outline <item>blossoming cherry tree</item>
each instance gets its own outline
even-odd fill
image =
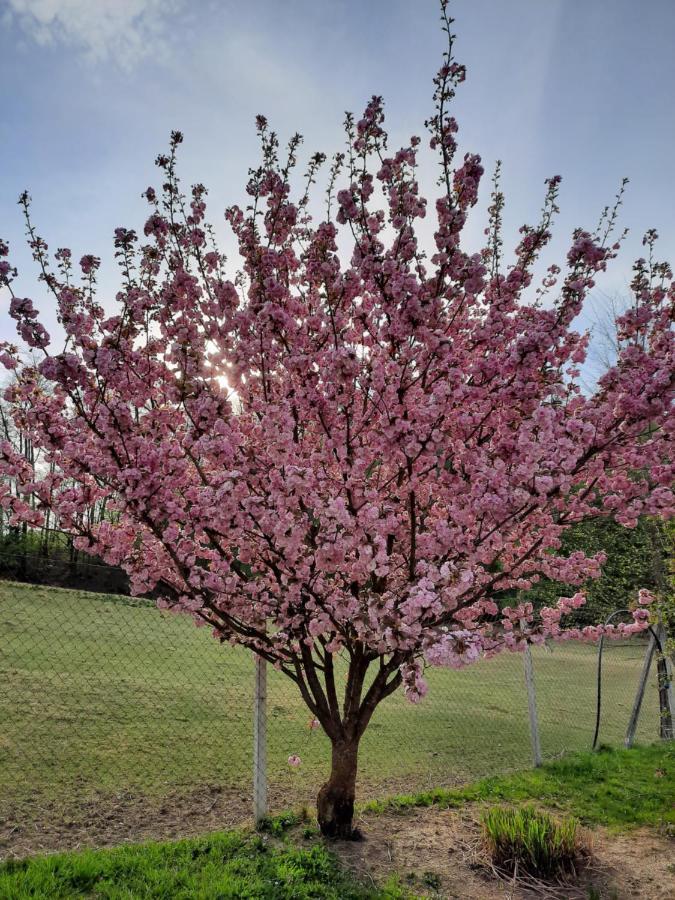
[[[303,188],[291,187],[300,139],[291,139],[287,160],[280,160],[277,137],[259,117],[262,163],[250,173],[248,208],[230,207],[226,216],[238,242],[243,268],[232,278],[205,218],[205,187],[183,194],[175,170],[180,133],[173,133],[169,155],[158,157],[164,188],[144,192],[151,209],[142,237],[121,227],[114,235],[120,290],[105,305],[97,297],[98,258],[87,254],[75,265],[67,248],[51,255],[32,225],[27,195],[22,196],[32,252],[55,302],[63,340],[49,337],[30,299],[19,296],[7,245],[0,242],[0,277],[28,357],[6,342],[0,355],[13,376],[6,394],[16,422],[54,465],[37,473],[8,444],[1,447],[0,472],[19,480],[19,497],[0,482],[0,500],[15,522],[36,523],[51,508],[77,537],[78,546],[128,570],[134,593],[158,592],[160,606],[184,611],[224,642],[248,647],[290,678],[333,745],[330,776],[318,795],[318,820],[325,835],[351,836],[359,743],[377,707],[401,685],[412,702],[425,695],[424,664],[457,667],[549,637],[596,637],[601,628],[563,629],[560,618],[584,602],[581,592],[535,614],[524,593],[541,576],[579,586],[599,573],[603,555],[559,554],[562,531],[590,517],[611,516],[629,528],[641,514],[667,516],[673,512],[673,286],[671,270],[653,258],[654,234],[647,235],[649,258],[635,264],[634,306],[619,319],[619,358],[588,394],[578,381],[589,338],[572,329],[588,291],[620,247],[613,235],[618,204],[606,211],[596,232],[575,231],[564,267],[539,265],[557,207],[559,178],[549,180],[540,222],[523,227],[510,262],[503,257],[502,196],[496,179],[483,250],[470,254],[460,240],[484,170],[476,154],[456,160],[457,123],[448,110],[465,70],[452,56],[451,18],[442,3],[448,48],[435,82],[434,113],[426,123],[440,175],[438,195],[430,210],[418,187],[419,137],[393,153],[388,150],[381,97],[373,97],[359,121],[347,117],[348,150],[329,163],[326,214],[318,223],[309,214],[323,156],[311,157]],[[108,521],[92,526],[85,511],[103,496],[117,512]],[[626,634],[644,628],[650,596],[643,592],[631,623],[613,630]],[[435,222],[434,247],[424,249],[417,224],[430,212]],[[518,591],[524,602],[505,607],[506,592]]]

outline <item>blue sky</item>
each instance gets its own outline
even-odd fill
[[[11,240],[24,273],[22,293],[32,294],[51,318],[48,301],[35,286],[26,252],[17,252],[23,229],[16,200],[21,189],[30,189],[39,230],[53,248],[70,245],[74,253],[94,252],[108,260],[102,287],[114,292],[111,234],[115,226],[141,227],[146,210],[140,191],[158,181],[152,161],[166,147],[171,128],[185,132],[180,168],[186,183],[201,180],[210,188],[210,217],[223,231],[222,212],[229,203],[242,201],[247,168],[257,161],[254,114],[264,112],[283,139],[296,130],[304,134],[306,152],[341,150],[343,111],[360,111],[372,93],[384,94],[392,146],[419,132],[431,108],[431,81],[444,47],[435,0],[87,0],[0,0],[0,83],[4,86],[0,122],[0,235]],[[454,0],[456,55],[469,69],[456,103],[461,149],[481,152],[488,172],[501,157],[506,195],[506,248],[515,245],[517,226],[538,216],[547,175],[562,174],[561,213],[554,250],[559,258],[575,225],[594,227],[602,207],[611,201],[624,174],[631,178],[622,216],[632,235],[601,287],[609,293],[624,290],[642,233],[651,226],[660,230],[662,256],[673,257],[675,186],[673,175],[675,59],[672,49],[675,20],[675,0]],[[0,300],[0,338],[13,336],[4,296]],[[479,239],[485,202],[476,211],[468,239]],[[433,157],[427,157],[426,186],[433,185]]]

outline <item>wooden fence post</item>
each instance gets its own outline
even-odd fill
[[[539,730],[534,677],[533,663],[530,645],[528,643],[525,648],[524,657],[525,679],[527,691],[530,731],[533,761],[535,767],[539,767],[542,763],[542,759]]]
[[[632,747],[635,737],[640,712],[644,696],[648,678],[652,660],[656,649],[656,642],[652,633],[650,635],[649,644],[645,656],[639,683],[627,729],[626,735],[624,743],[626,748]]]
[[[254,820],[256,827],[268,814],[267,800],[266,731],[267,668],[266,660],[257,654],[254,654],[255,671],[253,753],[253,808]]]

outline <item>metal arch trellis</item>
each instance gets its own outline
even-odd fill
[[[598,650],[597,681],[596,704],[596,718],[594,735],[591,750],[595,751],[599,735],[601,714],[602,698],[602,662],[605,637],[603,633],[600,638]],[[659,654],[663,654],[663,648],[660,640],[651,623],[648,628],[657,650]],[[608,616],[604,623],[605,626],[609,625],[615,617],[622,614],[631,616],[631,611],[627,609],[621,609],[615,611]],[[646,653],[650,654],[652,652],[649,648]]]

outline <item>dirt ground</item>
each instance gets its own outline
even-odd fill
[[[174,792],[154,801],[145,796],[126,794],[95,796],[67,808],[56,802],[26,802],[5,817],[0,809],[0,859],[25,857],[32,854],[90,847],[107,847],[150,840],[169,840],[195,836],[217,830],[225,830],[250,822],[251,812],[250,792],[225,789],[217,785],[206,786],[187,792]]]
[[[365,841],[336,844],[342,863],[361,879],[382,885],[392,873],[397,873],[401,883],[419,896],[473,900],[549,898],[553,900],[587,900],[591,896],[603,900],[675,900],[675,841],[645,828],[618,835],[597,828],[586,835],[592,852],[589,863],[576,879],[555,886],[500,879],[489,864],[482,849],[477,812],[426,808],[406,812],[363,816],[358,824],[365,834]]]
[[[479,810],[470,806],[462,810],[444,810],[433,807],[395,813],[363,814],[357,822],[366,839],[359,842],[340,842],[333,845],[344,866],[364,881],[382,885],[393,873],[417,896],[469,900],[587,900],[596,896],[598,900],[675,900],[675,841],[646,828],[616,835],[598,828],[586,834],[591,851],[589,863],[576,880],[553,886],[501,879],[488,863],[482,848],[478,822]],[[67,813],[62,807],[28,807],[11,820],[0,817],[0,859],[60,850],[110,846],[146,840],[171,840],[238,826],[251,821],[249,792],[228,790],[214,784],[192,792],[172,794],[153,804],[147,798],[128,795],[94,797]],[[283,805],[283,797],[272,797],[270,802]]]
[[[238,788],[232,785],[205,784],[197,787],[168,789],[160,798],[126,791],[115,793],[87,793],[74,791],[70,798],[47,799],[37,794],[28,799],[24,795],[19,799],[4,797],[0,790],[0,859],[19,858],[38,853],[107,847],[150,840],[172,840],[251,824],[252,800],[249,784]],[[299,809],[305,804],[312,805],[319,785],[303,782],[301,790],[291,784],[269,784],[268,789],[269,808],[274,812]],[[364,782],[359,793],[363,798],[383,796],[383,784]],[[406,781],[388,780],[388,793],[405,793],[410,787]]]

